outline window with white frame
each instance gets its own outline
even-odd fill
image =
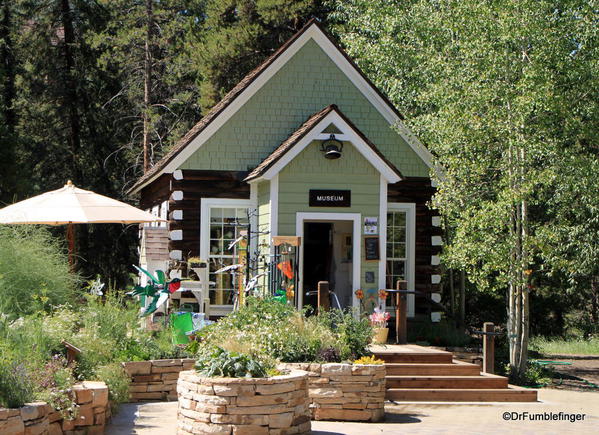
[[[411,203],[388,203],[387,220],[386,245],[386,288],[395,289],[398,280],[407,281],[407,286],[408,290],[415,290],[415,268],[415,204]],[[414,316],[414,295],[408,295],[408,316]],[[393,305],[390,294],[386,302],[388,307]]]
[[[220,306],[232,306],[235,293],[243,286],[244,274],[244,268],[235,271],[216,274],[218,270],[230,265],[244,263],[243,257],[246,253],[240,242],[235,243],[243,231],[247,230],[249,201],[245,200],[221,199],[203,199],[201,220],[202,224],[201,239],[201,256],[207,259],[208,265],[209,296],[211,305]]]

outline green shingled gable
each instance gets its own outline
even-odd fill
[[[378,148],[405,176],[428,176],[429,171],[426,165],[326,54],[315,41],[309,40],[273,77],[210,138],[182,165],[179,169],[195,169],[243,171],[255,167],[311,115],[330,104],[335,104]]]

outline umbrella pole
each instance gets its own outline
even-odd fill
[[[68,244],[68,255],[69,265],[72,273],[74,270],[74,258],[75,242],[74,225],[71,223],[67,224],[67,229],[66,233]]]

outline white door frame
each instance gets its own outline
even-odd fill
[[[353,245],[352,260],[352,307],[359,307],[359,303],[355,293],[360,287],[361,283],[361,241],[362,237],[361,228],[361,213],[338,213],[316,212],[296,212],[296,235],[301,237],[302,242],[300,246],[299,260],[298,293],[299,308],[303,307],[304,292],[303,285],[304,227],[305,221],[318,222],[347,221],[353,222],[353,228],[352,241]]]

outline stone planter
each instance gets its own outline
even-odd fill
[[[121,363],[124,369],[131,379],[129,390],[130,402],[148,401],[155,400],[163,401],[166,400],[177,400],[177,381],[180,371],[193,369],[195,362],[193,359],[165,359],[163,360],[158,360],[127,362]]]
[[[304,370],[308,372],[309,379],[308,384],[312,420],[370,421],[374,422],[384,420],[384,402],[386,387],[385,375],[386,370],[384,365],[359,365],[330,363],[326,364],[312,363],[284,363],[279,365],[279,369],[289,369]]]
[[[26,433],[31,434],[48,434],[49,428],[49,422],[48,415],[50,411],[50,406],[44,402],[34,402],[25,404],[22,408],[0,408],[0,434],[5,435],[21,435]]]
[[[214,378],[204,377],[193,371],[180,372],[177,388],[178,394],[178,434],[208,434],[263,435],[301,434],[310,433],[311,428],[307,384],[307,373],[295,370],[288,374],[266,378]]]

